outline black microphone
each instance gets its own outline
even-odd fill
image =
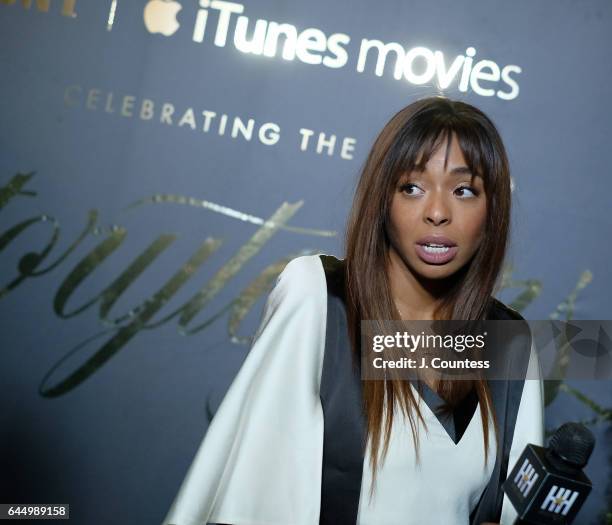
[[[547,448],[531,444],[527,445],[502,487],[519,515],[514,525],[563,525],[572,523],[592,488],[592,483],[582,470],[587,463],[595,444],[595,437],[587,427],[578,423],[564,423],[551,437]]]

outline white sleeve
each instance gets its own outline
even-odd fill
[[[527,444],[544,445],[544,395],[543,376],[533,337],[527,374],[520,402],[510,451],[507,475],[511,472]],[[517,513],[506,494],[504,494],[503,499],[500,525],[512,525],[517,517]]]
[[[261,322],[252,346],[214,416],[176,497],[162,525],[204,525],[208,522],[236,525],[317,525],[319,520],[323,441],[323,416],[319,393],[325,338],[327,307],[327,291],[324,271],[318,255],[307,255],[294,258],[285,266],[267,300]]]

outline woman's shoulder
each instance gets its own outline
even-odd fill
[[[309,254],[300,256],[290,259],[276,278],[276,284],[296,292],[307,294],[319,289],[321,284],[325,283],[325,276],[321,261],[318,254]]]
[[[320,308],[326,298],[326,280],[324,271],[318,255],[302,255],[289,260],[277,276],[269,295],[268,304],[274,309],[278,307],[287,313],[306,307]]]
[[[522,362],[528,368],[525,377],[530,378],[535,378],[540,376],[538,369],[539,365],[535,342],[529,323],[517,310],[509,306],[497,299],[492,297],[492,304],[489,310],[488,320],[503,320],[522,321],[519,323],[515,323],[511,330],[506,334],[512,334],[512,337],[521,336],[512,343],[519,345],[518,349],[526,351],[522,352],[515,352],[514,356],[523,355],[524,361],[516,361],[516,363]]]
[[[335,257],[324,253],[317,253],[295,257],[287,263],[277,278],[276,285],[290,293],[303,297],[321,296],[325,294],[330,287],[336,287],[343,283],[344,260]]]
[[[497,319],[504,320],[502,319],[513,320],[520,320],[525,321],[524,317],[515,309],[509,306],[498,299],[494,297],[491,297],[491,302],[489,312],[489,319]]]

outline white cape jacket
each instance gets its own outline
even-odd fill
[[[318,525],[320,511],[324,420],[319,393],[325,345],[327,297],[326,277],[319,255],[305,255],[291,260],[279,275],[267,299],[260,324],[249,352],[214,416],[162,525],[204,525],[211,523],[238,525]],[[525,380],[510,452],[509,473],[527,443],[543,445],[543,388],[541,380]],[[504,495],[501,525],[512,525],[517,513]],[[527,377],[535,377],[533,370],[539,368],[536,352],[532,349]]]

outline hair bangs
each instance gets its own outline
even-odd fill
[[[393,170],[392,182],[397,182],[401,175],[415,170],[423,170],[434,153],[441,147],[445,146],[445,168],[447,164],[453,134],[457,136],[458,143],[464,157],[466,164],[474,176],[482,176],[486,188],[491,184],[492,178],[498,169],[495,164],[496,155],[493,144],[487,138],[486,130],[482,129],[477,122],[460,115],[433,115],[425,113],[419,117],[415,116],[403,132],[399,133],[395,144],[396,154],[392,158],[397,158],[397,164]]]

